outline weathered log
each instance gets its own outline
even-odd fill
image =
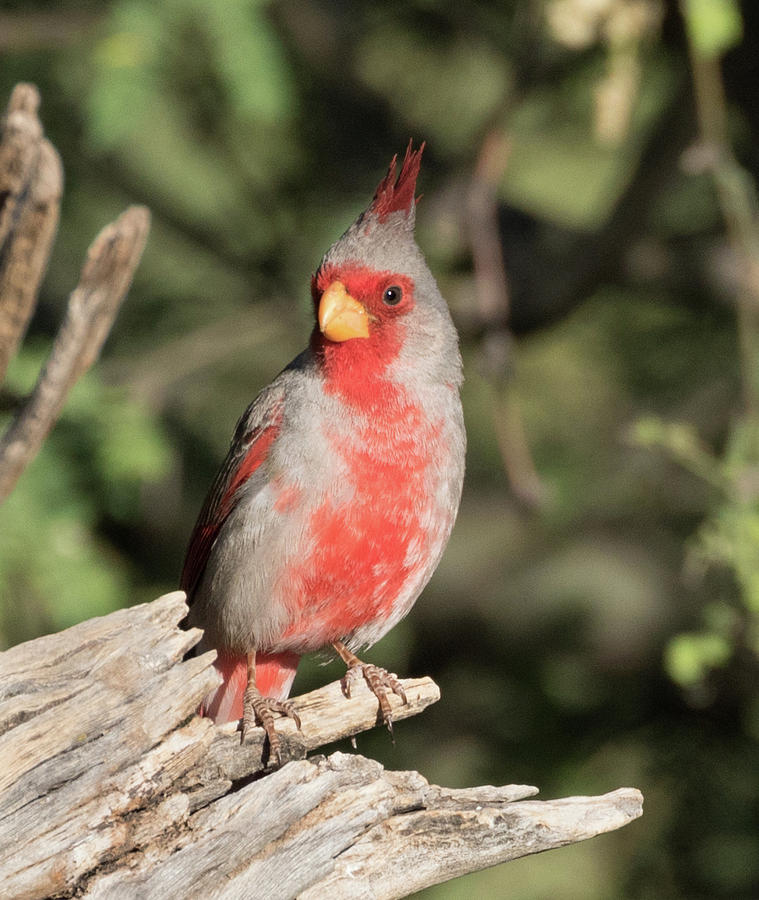
[[[336,682],[295,700],[303,732],[287,718],[276,723],[291,761],[275,772],[266,770],[263,731],[257,728],[243,745],[234,725],[218,727],[194,714],[201,699],[217,680],[212,653],[184,659],[200,634],[177,627],[186,612],[183,593],[177,591],[148,604],[120,611],[0,653],[0,878],[5,896],[24,898],[81,896],[105,898],[219,897],[394,898],[466,872],[613,830],[640,816],[642,799],[638,791],[626,788],[600,797],[581,797],[545,802],[523,800],[537,789],[517,786],[449,790],[431,785],[417,772],[390,772],[363,756],[341,753],[303,759],[307,752],[377,724],[377,699],[361,684],[347,700]],[[392,697],[395,720],[420,712],[440,695],[431,679],[404,679],[408,705]]]

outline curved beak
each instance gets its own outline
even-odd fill
[[[354,299],[346,290],[345,286],[339,281],[335,281],[323,292],[318,309],[318,321],[321,332],[331,341],[340,342],[355,338],[369,338],[368,314],[364,306]]]

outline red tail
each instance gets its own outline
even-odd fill
[[[244,655],[220,655],[214,664],[224,680],[220,686],[206,697],[200,709],[200,714],[212,718],[216,724],[237,720],[243,717],[243,698],[247,683],[247,661]],[[299,661],[299,656],[289,651],[272,654],[257,653],[256,658],[256,686],[263,696],[283,700],[287,698],[294,679]]]

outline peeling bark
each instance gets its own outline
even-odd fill
[[[22,898],[65,897],[129,898],[195,896],[226,898],[398,898],[432,884],[504,861],[571,843],[620,827],[641,815],[641,794],[626,788],[602,796],[546,801],[527,800],[537,789],[518,785],[453,790],[430,785],[418,772],[393,772],[357,754],[305,755],[337,739],[372,728],[378,721],[377,699],[360,683],[348,701],[337,682],[295,699],[303,731],[287,718],[277,720],[289,762],[276,772],[266,768],[263,729],[255,729],[243,745],[234,724],[218,727],[194,714],[202,698],[217,682],[212,653],[184,659],[200,633],[178,628],[187,611],[182,592],[174,592],[146,605],[137,606],[16,647],[0,655],[0,881],[7,896]],[[402,680],[409,704],[392,697],[395,721],[417,714],[440,697],[435,683],[424,678]]]

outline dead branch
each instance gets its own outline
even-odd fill
[[[71,389],[79,378],[96,360],[130,284],[146,242],[150,218],[148,209],[134,205],[101,231],[91,246],[77,287],[70,296],[67,312],[48,359],[28,400],[19,411],[0,442],[0,501],[8,495],[23,471],[36,454],[59,415]]]
[[[18,350],[34,310],[51,251],[58,223],[63,177],[61,163],[55,148],[46,140],[42,140],[37,163],[28,191],[28,195],[0,268],[0,380],[2,384],[9,363]]]
[[[2,124],[2,137],[0,144],[0,248],[4,245],[12,227],[17,207],[30,181],[36,164],[43,132],[37,114],[40,100],[38,91],[32,84],[20,83],[13,89]]]
[[[10,100],[0,139],[0,384],[4,379],[8,365],[17,351],[35,307],[40,285],[47,265],[58,222],[63,179],[61,162],[55,149],[42,135],[42,128],[37,117],[39,96],[33,85],[21,84],[15,88]]]
[[[200,633],[177,628],[187,609],[179,591],[148,604],[120,611],[0,653],[0,876],[6,896],[131,898],[172,896],[300,898],[394,898],[478,868],[587,838],[621,826],[641,815],[640,793],[628,788],[605,795],[544,802],[523,800],[537,791],[526,785],[449,790],[431,785],[417,772],[390,772],[374,761],[341,753],[294,760],[275,772],[264,771],[261,730],[243,745],[232,726],[217,727],[193,714],[201,698],[217,681],[211,653],[183,660]],[[304,730],[298,734],[289,719],[277,722],[292,757],[308,751],[377,723],[377,700],[363,686],[347,701],[336,683],[296,699]],[[396,720],[417,713],[439,696],[430,679],[404,680],[409,706],[394,698]]]
[[[131,207],[118,219],[103,229],[91,246],[78,285],[69,298],[67,311],[50,355],[27,402],[21,406],[0,442],[0,502],[8,495],[56,421],[73,385],[97,358],[129,286],[143,250],[149,227],[149,211],[143,207]],[[61,163],[55,148],[44,138],[38,115],[39,93],[32,84],[18,84],[11,95],[0,136],[0,384],[20,344],[34,310],[57,227],[63,179]]]
[[[536,789],[524,786],[449,791],[429,786],[421,802],[424,809],[402,810],[373,827],[340,856],[331,875],[298,896],[300,900],[316,900],[328,896],[334,900],[352,900],[362,897],[373,900],[392,900],[470,872],[514,859],[590,838],[621,827],[641,815],[642,796],[635,789],[622,789],[597,797],[574,797],[551,801],[514,802],[536,793]],[[401,782],[417,773],[386,773],[386,777],[399,775]]]

